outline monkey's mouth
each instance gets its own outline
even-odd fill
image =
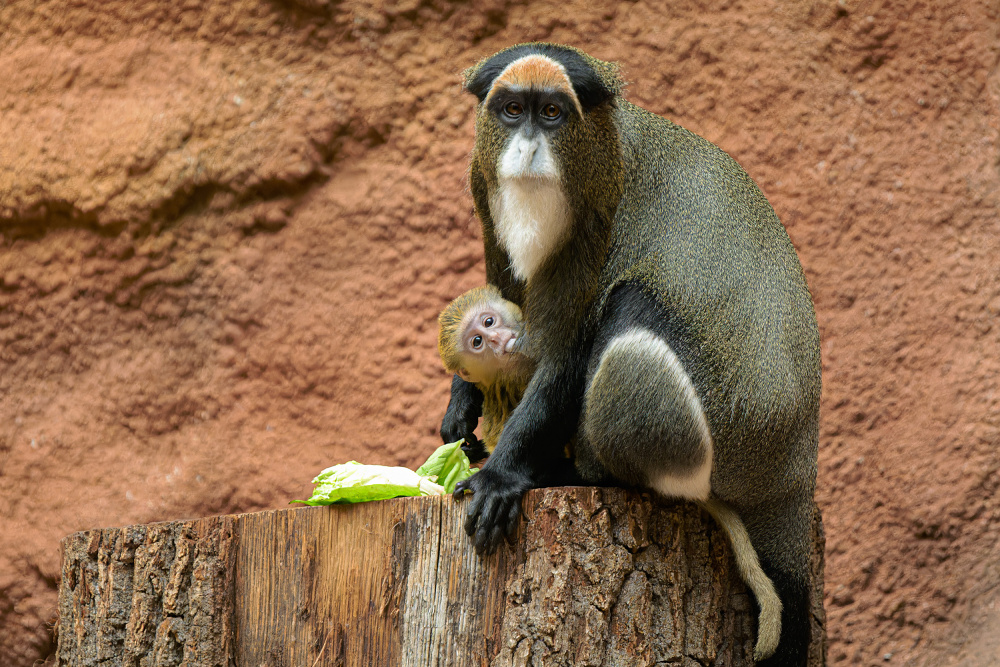
[[[512,352],[517,342],[517,337],[515,336],[509,339],[504,346],[503,351],[508,354]]]

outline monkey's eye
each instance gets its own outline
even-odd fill
[[[493,326],[495,324],[495,320],[493,317],[489,316],[483,320],[483,325],[488,328]]]
[[[503,109],[506,115],[511,118],[516,118],[520,117],[523,113],[523,107],[518,103],[513,101],[506,104]]]
[[[561,109],[556,105],[551,103],[542,108],[541,115],[545,118],[549,120],[554,120],[558,118],[561,113]]]
[[[482,348],[483,340],[482,336],[478,335],[472,339],[472,346],[474,349],[478,349]]]

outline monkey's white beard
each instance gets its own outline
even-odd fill
[[[571,216],[565,193],[558,178],[501,178],[497,191],[491,196],[490,207],[499,243],[507,252],[511,259],[511,268],[518,279],[528,282],[548,257],[558,249],[567,236],[570,228]]]

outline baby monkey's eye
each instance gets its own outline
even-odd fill
[[[561,109],[557,105],[553,104],[547,104],[541,111],[542,116],[549,120],[553,120],[559,117],[561,113]]]
[[[495,320],[493,317],[487,316],[483,321],[483,325],[488,328],[493,326],[495,324]]]
[[[512,118],[516,118],[522,115],[523,111],[523,107],[519,103],[515,102],[509,102],[504,106],[504,110],[505,114]]]
[[[474,349],[478,349],[482,348],[483,340],[482,336],[478,335],[472,339],[472,346]]]

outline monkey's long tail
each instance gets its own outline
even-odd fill
[[[746,529],[741,519],[727,504],[716,498],[711,498],[700,503],[724,530],[729,538],[735,555],[737,567],[743,580],[751,589],[756,597],[760,609],[757,641],[754,651],[754,659],[759,661],[772,655],[777,648],[781,632],[781,618],[782,604],[772,581],[764,572]]]

